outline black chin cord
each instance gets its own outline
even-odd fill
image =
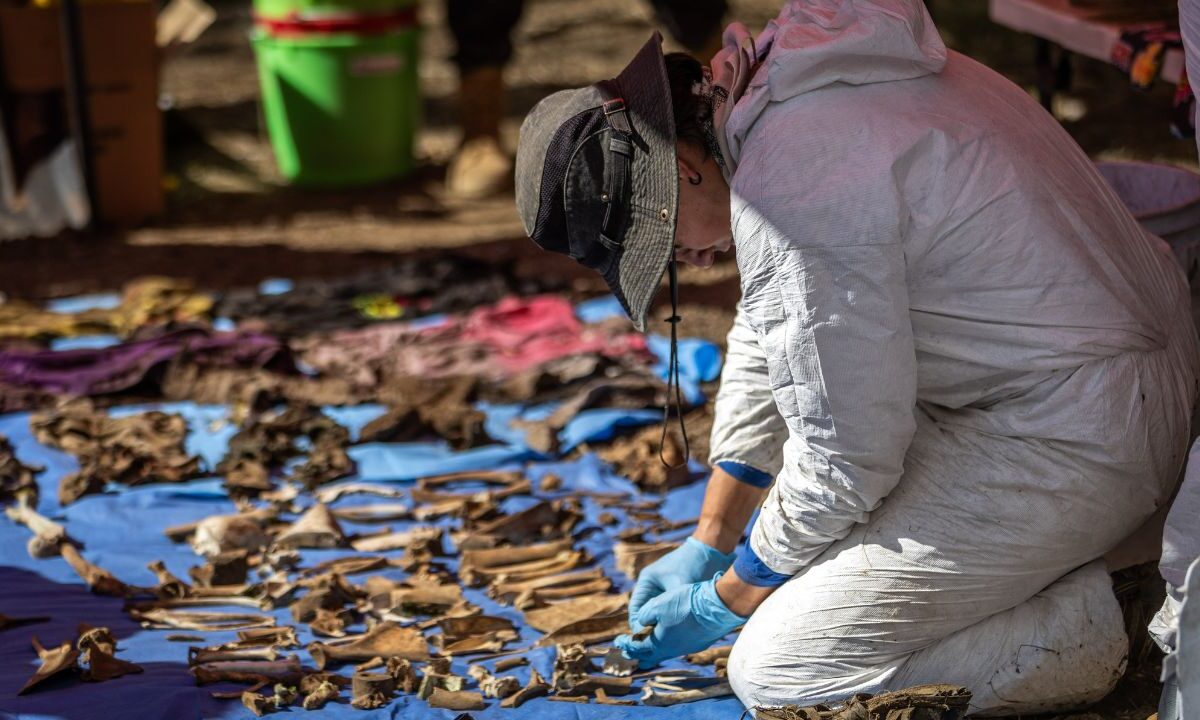
[[[678,287],[677,264],[673,254],[668,266],[671,307],[671,316],[666,320],[670,325],[670,345],[666,403],[664,407],[663,425],[659,451],[660,461],[669,468],[674,469],[686,466],[690,458],[690,447],[684,420],[684,406],[679,378],[678,335],[678,324],[681,319],[678,313]],[[683,441],[683,460],[677,464],[673,464],[664,456],[672,405],[674,405]]]

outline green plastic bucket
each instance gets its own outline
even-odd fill
[[[367,35],[326,33],[274,35],[259,28],[253,38],[262,91],[262,108],[271,142],[281,174],[293,184],[315,186],[342,186],[371,183],[400,176],[412,170],[414,137],[419,117],[420,100],[418,89],[418,31],[415,27],[399,31]]]

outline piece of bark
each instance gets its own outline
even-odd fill
[[[35,636],[30,639],[33,646],[39,657],[41,664],[37,670],[25,683],[16,694],[23,695],[50,678],[64,672],[78,670],[78,660],[80,653],[71,642],[65,642],[55,647],[48,649],[42,646]]]
[[[218,631],[240,630],[273,626],[275,622],[273,617],[258,614],[215,612],[191,612],[157,608],[139,609],[131,607],[128,611],[132,618],[140,622],[143,626],[157,629],[164,628],[213,632]]]
[[[528,700],[547,695],[552,688],[535,669],[531,669],[529,679],[524,687],[516,693],[504,699],[501,703],[501,708],[515,708],[519,707]]]
[[[628,614],[623,611],[606,616],[600,616],[574,622],[562,627],[551,633],[547,634],[537,641],[536,646],[541,647],[562,644],[573,644],[580,643],[585,645],[608,641],[626,632],[628,628]]]
[[[680,543],[671,543],[665,542],[657,543],[617,542],[614,547],[615,566],[631,580],[636,580],[641,571],[646,567],[678,547]]]
[[[287,529],[275,539],[274,545],[283,548],[313,548],[317,549],[343,547],[347,544],[346,537],[337,520],[327,506],[317,502]]]
[[[51,618],[48,616],[31,616],[18,618],[0,614],[0,631],[3,631],[27,625],[48,622]]]
[[[628,603],[628,595],[621,595],[594,594],[581,597],[524,612],[525,620],[529,625],[543,633],[551,633],[575,622],[599,616],[607,616],[626,610]]]
[[[655,707],[667,707],[712,698],[729,696],[734,694],[732,689],[728,682],[720,682],[720,683],[701,688],[683,690],[676,692],[663,692],[649,685],[644,686],[640,700],[643,705]]]
[[[85,583],[94,594],[123,598],[128,597],[133,594],[133,589],[114,577],[111,573],[85,560],[74,545],[68,542],[61,544],[60,551],[63,558]]]
[[[713,665],[718,660],[724,658],[728,658],[732,649],[732,645],[714,647],[695,653],[690,654],[685,656],[685,661],[690,664],[700,666]]]
[[[5,515],[14,522],[23,525],[33,533],[25,546],[31,558],[38,559],[60,555],[60,546],[69,542],[65,527],[36,512],[37,493],[27,489],[16,493],[17,505],[5,508]]]
[[[457,711],[480,710],[484,709],[486,705],[481,694],[477,692],[467,691],[450,692],[441,688],[435,688],[427,701],[430,707]]]
[[[428,659],[428,647],[422,634],[414,628],[404,628],[393,622],[386,621],[378,624],[365,634],[356,637],[350,642],[331,644],[316,642],[309,645],[308,649],[318,669],[323,669],[329,665],[362,662],[375,657],[391,658],[396,657],[417,661],[422,661]]]

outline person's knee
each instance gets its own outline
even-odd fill
[[[746,708],[771,707],[793,704],[818,692],[821,684],[821,670],[815,662],[809,662],[803,657],[784,658],[771,637],[763,636],[746,627],[732,649],[727,666],[728,680],[735,693]]]

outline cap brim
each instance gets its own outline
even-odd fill
[[[604,277],[639,331],[646,331],[646,317],[673,252],[678,210],[678,177],[676,153],[676,136],[670,90],[662,48],[662,37],[656,31],[615,80],[624,99],[634,132],[634,141],[640,151],[634,153],[632,168],[633,186],[629,219],[620,259]]]

